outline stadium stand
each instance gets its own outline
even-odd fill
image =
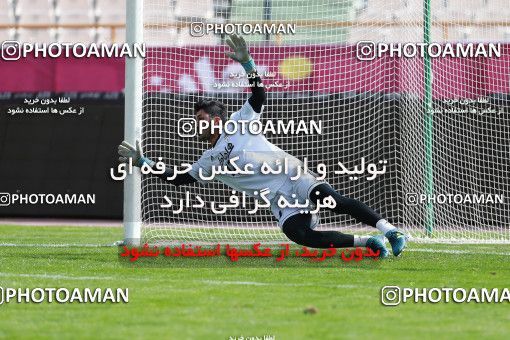
[[[125,34],[125,0],[2,0],[0,4],[0,39],[5,40],[15,39],[30,42],[70,41],[93,42],[123,42]],[[271,19],[276,20],[316,21],[321,20],[328,22],[355,22],[353,27],[332,24],[328,34],[317,35],[318,30],[313,27],[300,27],[296,35],[281,37],[272,37],[277,44],[293,44],[314,41],[318,43],[337,43],[352,42],[368,38],[367,33],[374,40],[402,42],[411,39],[421,39],[419,30],[410,32],[410,26],[406,22],[421,19],[423,11],[421,1],[411,0],[383,0],[321,1],[293,0],[308,4],[309,12],[293,12],[281,1],[275,1],[271,10]],[[182,45],[191,41],[188,31],[182,29],[182,24],[195,21],[232,22],[242,22],[248,20],[264,20],[263,1],[253,0],[205,0],[200,2],[200,6],[196,6],[196,0],[169,0],[172,6],[146,6],[153,9],[144,13],[145,23],[168,21],[169,29],[156,31],[148,28],[146,34],[148,44]],[[498,21],[508,21],[510,10],[507,0],[431,0],[431,7],[434,20],[438,20],[446,23],[446,28],[433,27],[432,39],[436,41],[507,41],[510,35],[509,26],[497,24]],[[203,37],[192,39],[194,44],[202,45],[215,44],[220,41],[220,37]],[[337,6],[344,2],[345,11],[331,11],[331,17],[324,17],[326,6]],[[480,22],[496,22],[494,26],[484,31],[476,25]],[[266,38],[254,35],[246,38],[252,42],[264,42]],[[144,0],[149,3],[158,4],[162,0]],[[374,26],[379,28],[374,36]],[[462,25],[455,24],[460,20]]]
[[[191,21],[203,19],[212,19],[214,14],[214,7],[213,0],[207,0],[201,1],[201,6],[196,6],[196,3],[184,0],[176,0],[174,12],[176,19],[180,21]]]
[[[12,12],[12,5],[11,0],[8,0],[0,2],[0,11],[1,9],[0,16],[2,22],[9,22],[13,19],[11,17],[12,15],[11,10]]]
[[[96,19],[98,23],[125,23],[125,13],[126,9],[125,0],[96,0],[95,4],[94,11],[96,15]]]

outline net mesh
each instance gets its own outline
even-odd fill
[[[192,23],[295,23],[295,34],[249,34],[244,36],[260,72],[272,76],[264,82],[275,86],[267,89],[268,97],[262,120],[323,121],[322,135],[266,135],[270,141],[300,159],[307,157],[309,167],[314,171],[321,162],[327,166],[327,181],[341,193],[364,202],[379,212],[392,223],[408,231],[415,240],[442,242],[510,242],[509,172],[510,168],[510,120],[508,109],[510,58],[510,26],[507,0],[430,0],[430,14],[424,16],[424,5],[422,0],[376,0],[364,1],[332,0],[256,1],[252,0],[184,1],[144,0],[144,39],[150,50],[144,64],[143,144],[146,155],[172,165],[195,162],[208,146],[192,138],[182,138],[178,133],[180,119],[194,117],[193,104],[200,98],[214,98],[226,103],[230,113],[238,110],[250,94],[246,87],[235,87],[238,80],[230,75],[243,72],[241,67],[223,55],[228,50],[222,34],[191,35]],[[207,204],[202,208],[187,207],[179,214],[160,206],[166,203],[164,196],[175,203],[185,198],[185,192],[217,204],[228,202],[232,190],[217,181],[205,186],[197,184],[175,187],[151,175],[142,179],[142,234],[145,241],[243,242],[250,241],[276,242],[286,240],[269,209],[249,215],[246,208],[229,208],[226,214],[215,215]],[[467,58],[438,57],[430,59],[430,69],[425,58],[396,58],[385,56],[368,61],[357,58],[358,41],[389,42],[423,42],[425,22],[430,22],[430,42],[446,43],[499,42],[502,56]],[[318,229],[357,233],[372,232],[376,229],[361,225],[348,216],[320,211],[321,224]],[[386,165],[385,172],[372,179],[366,166],[359,174],[335,174],[340,161],[348,171],[366,164]]]

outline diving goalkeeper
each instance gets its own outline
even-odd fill
[[[241,128],[232,134],[221,133],[212,127],[214,121],[217,127],[221,122],[225,123],[229,119],[233,121],[248,121],[260,119],[266,97],[262,81],[257,73],[255,64],[242,37],[234,34],[227,37],[226,41],[233,51],[227,52],[227,56],[240,63],[246,72],[248,77],[252,94],[240,110],[227,117],[227,109],[220,101],[201,99],[194,105],[196,122],[204,120],[210,123],[208,128],[199,131],[199,140],[210,143],[210,148],[204,151],[202,155],[192,166],[189,172],[179,174],[169,182],[176,186],[199,182],[203,184],[208,183],[203,178],[211,177],[212,169],[221,166],[229,168],[231,158],[238,157],[234,163],[243,169],[245,164],[253,164],[253,174],[240,174],[216,173],[213,177],[240,192],[244,191],[247,195],[254,196],[265,188],[270,189],[266,197],[270,202],[271,210],[283,232],[289,239],[300,245],[316,248],[324,248],[367,247],[375,251],[380,251],[380,257],[388,257],[388,251],[380,237],[374,236],[361,236],[345,234],[337,231],[320,231],[314,230],[320,222],[317,213],[301,213],[302,208],[288,206],[281,208],[277,200],[282,196],[289,202],[303,202],[307,200],[315,205],[330,196],[335,201],[326,208],[337,214],[348,214],[360,222],[376,228],[383,233],[391,245],[393,254],[398,257],[406,246],[406,235],[384,219],[376,212],[363,203],[351,198],[346,197],[339,193],[326,182],[318,180],[311,172],[304,173],[296,180],[291,180],[292,173],[261,174],[260,169],[263,162],[275,163],[277,159],[287,158],[292,171],[297,169],[302,163],[267,140],[263,134],[241,134]],[[145,157],[138,140],[135,147],[124,141],[118,148],[119,162],[128,162],[130,158],[133,164],[140,167],[146,163],[152,168],[156,163]],[[165,180],[174,174],[174,168],[166,166],[166,172],[157,176]]]

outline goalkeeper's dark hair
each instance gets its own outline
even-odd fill
[[[227,109],[225,105],[219,101],[207,99],[201,99],[194,104],[195,113],[202,109],[209,114],[212,118],[216,116],[220,117],[224,124],[227,119]]]

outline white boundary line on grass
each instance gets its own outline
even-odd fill
[[[4,218],[0,218],[0,225],[9,226],[38,227],[117,227],[122,227],[122,220],[112,220],[90,219],[76,219],[54,218],[14,218],[8,219]]]
[[[319,287],[342,288],[358,288],[363,287],[368,285],[341,284],[339,285],[329,284],[331,285],[325,284],[320,284],[312,283],[308,284],[304,283],[303,284],[297,283],[267,283],[263,282],[241,281],[228,281],[206,280],[202,280],[198,281],[192,281],[201,283],[219,285],[237,285],[270,286],[277,286],[300,287],[306,287],[310,286],[315,287],[319,286]]]
[[[48,248],[66,248],[70,247],[83,248],[96,248],[113,247],[117,245],[113,244],[26,244],[4,243],[0,243],[0,247],[15,247]],[[421,248],[407,248],[404,252],[416,252],[433,253],[456,254],[474,254],[493,255],[510,256],[510,252],[503,252],[481,251],[464,250],[454,249],[443,249]]]
[[[313,287],[344,288],[360,288],[367,285],[342,284],[338,285],[330,284],[302,283],[304,284],[296,283],[275,283],[267,282],[245,281],[231,281],[209,280],[191,280],[192,283],[215,285],[231,285],[254,286],[276,286],[299,287]],[[110,277],[96,277],[55,275],[41,274],[29,274],[7,273],[0,272],[0,277],[30,278],[52,279],[73,280],[113,280],[116,278]],[[136,277],[127,279],[127,281],[149,281],[149,279]],[[169,280],[165,278],[165,282],[182,283],[182,280]]]
[[[474,254],[493,255],[510,256],[510,252],[496,252],[474,251],[467,250],[447,249],[441,249],[421,248],[414,248],[410,249],[407,249],[403,252],[418,252],[435,253],[456,254]]]
[[[38,274],[33,274],[11,273],[6,273],[0,272],[0,277],[15,277],[32,278],[53,279],[76,280],[111,280],[115,279],[111,277],[102,277],[70,276],[60,275]]]
[[[26,244],[4,243],[0,243],[0,247],[31,247],[38,248],[36,247],[43,248],[67,248],[71,247],[80,248],[95,248],[112,247],[117,245],[111,244]]]

